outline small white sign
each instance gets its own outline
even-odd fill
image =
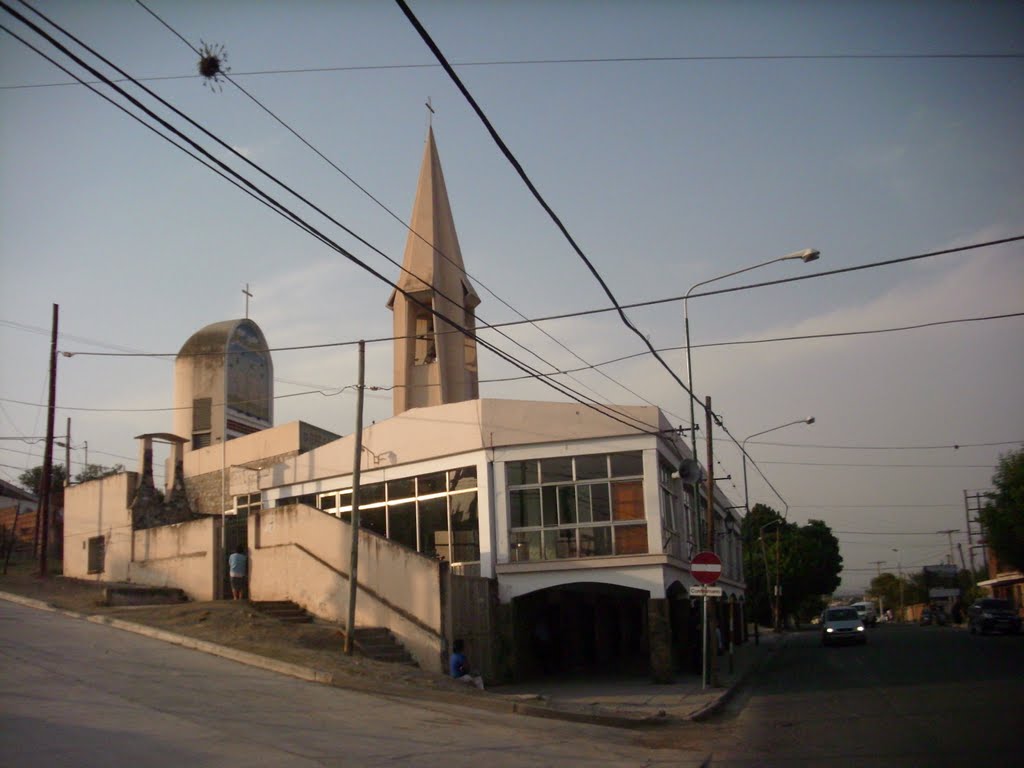
[[[690,597],[721,597],[723,594],[722,587],[702,585],[695,585],[689,587],[689,593]]]

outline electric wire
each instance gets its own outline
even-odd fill
[[[80,59],[48,34],[5,3],[0,2],[0,6],[96,77],[100,78],[121,95],[180,138],[276,207],[290,220],[358,266],[389,285],[425,310],[467,335],[472,333],[431,307],[427,306],[313,227],[251,182],[226,165],[110,81],[101,73]],[[517,367],[535,372],[537,380],[560,393],[612,419],[641,432],[649,431],[651,426],[620,411],[580,394],[565,385],[549,380],[541,373],[482,339],[480,344]],[[394,262],[384,254],[279,180],[239,153],[180,111],[143,86],[138,85],[144,91],[275,183],[285,189],[364,244]],[[125,72],[27,3],[20,0],[27,8],[110,67],[128,78]],[[4,31],[14,34],[5,27]]]
[[[424,27],[403,0],[395,0],[397,4],[480,119],[502,153],[513,167],[527,187],[598,283],[617,311],[622,323],[638,337],[646,346],[650,353],[689,396],[691,400],[696,401],[703,410],[708,411],[707,406],[699,400],[659,354],[650,341],[629,319],[615,297],[611,289],[569,232],[561,220],[540,193],[515,156],[501,138],[499,134]]]
[[[767,61],[892,60],[1011,60],[1024,58],[1024,54],[1005,52],[939,52],[931,53],[856,54],[745,54],[723,55],[656,56],[558,58],[466,61],[452,63],[457,68],[482,67],[568,65],[622,63]],[[440,68],[438,63],[422,63],[357,65],[266,69],[231,73],[236,77],[250,77],[318,73],[429,69]],[[88,84],[75,81],[46,83],[2,85],[0,90],[10,90],[61,87]],[[192,73],[177,75],[156,75],[136,78],[139,82],[193,79],[201,76]],[[127,82],[126,78],[112,80],[116,82]]]
[[[433,251],[469,277],[503,305],[524,320],[528,321],[525,315],[444,252],[417,232],[407,223],[366,188],[324,154],[278,115],[232,78],[230,74],[224,72],[223,77],[262,110],[384,211],[394,220]],[[201,52],[171,25],[140,0],[135,2],[199,56],[203,56]],[[535,328],[579,361],[587,364],[587,369],[597,369],[568,346],[534,322]],[[601,376],[652,407],[656,405],[621,382],[598,370]],[[559,368],[523,345],[518,345],[552,368],[554,373]],[[569,376],[580,386],[599,396],[598,392],[574,376]],[[682,421],[682,417],[667,411],[670,415]],[[513,341],[507,334],[501,333],[506,338]]]

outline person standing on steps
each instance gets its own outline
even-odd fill
[[[245,553],[245,549],[244,545],[240,544],[236,547],[236,551],[229,556],[229,575],[233,600],[242,600],[244,595],[247,572],[248,559]]]

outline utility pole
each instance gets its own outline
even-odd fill
[[[880,578],[880,566],[887,561],[870,561],[871,563],[876,565],[876,576]],[[884,597],[881,595],[879,595],[879,614],[884,613]]]
[[[945,534],[948,536],[949,546],[949,565],[955,565],[954,558],[953,550],[952,533],[957,533],[960,531],[957,529],[948,529],[936,532],[939,534]]]
[[[707,485],[706,489],[707,497],[707,548],[709,552],[715,552],[714,513],[714,470],[712,428],[713,420],[711,397],[706,395],[705,402],[707,435],[706,439],[707,451]],[[710,654],[711,686],[718,687],[718,663],[717,602],[715,598],[710,598],[711,603],[707,625],[704,630],[710,634],[708,644],[704,647],[711,648]]]
[[[51,511],[50,496],[52,489],[53,452],[56,390],[58,324],[59,314],[59,306],[53,303],[49,381],[49,392],[46,441],[44,454],[43,475],[41,493],[41,517],[39,559],[39,577],[47,576],[47,548],[49,532],[49,519]]]
[[[65,474],[64,487],[67,488],[71,483],[71,461],[70,457],[71,445],[71,419],[69,416],[66,421],[65,459]]]
[[[352,482],[351,541],[347,622],[344,646],[344,654],[351,656],[353,652],[353,639],[355,627],[357,588],[360,489],[362,450],[362,435],[365,357],[365,342],[361,339],[358,344],[358,376],[354,458]]]

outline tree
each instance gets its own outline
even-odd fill
[[[124,472],[126,468],[121,464],[116,464],[110,468],[101,465],[91,464],[87,464],[82,471],[75,475],[74,480],[77,483],[82,483],[91,480],[99,479]]]
[[[19,475],[18,480],[22,487],[30,492],[39,495],[42,490],[43,466],[39,465],[31,469],[26,470]],[[63,488],[67,476],[64,465],[60,464],[53,464],[51,472],[51,482],[50,487],[53,492]]]
[[[743,522],[744,560],[748,607],[757,621],[771,622],[771,594],[777,581],[782,584],[781,615],[795,615],[805,620],[821,611],[822,596],[831,594],[839,584],[842,565],[838,541],[824,522],[812,520],[803,526],[786,522],[777,511],[765,505],[757,503]]]
[[[992,481],[995,491],[989,494],[985,507],[980,512],[980,519],[988,546],[995,554],[999,561],[1017,569],[1024,569],[1024,447],[1001,456]]]
[[[894,614],[898,611],[901,599],[900,581],[894,573],[884,572],[872,579],[868,591],[868,595],[881,601],[886,609],[892,609]]]

